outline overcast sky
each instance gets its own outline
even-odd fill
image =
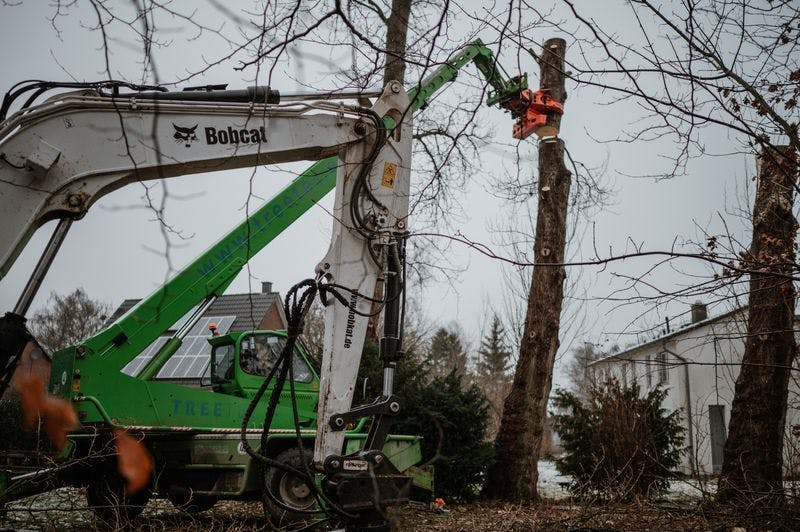
[[[614,191],[608,206],[581,217],[569,255],[571,260],[589,259],[596,253],[622,252],[641,245],[648,249],[670,249],[674,243],[703,240],[702,229],[720,230],[722,213],[732,233],[748,242],[746,223],[724,214],[740,201],[749,202],[745,187],[754,171],[753,157],[737,154],[697,159],[690,164],[686,175],[663,181],[629,176],[656,173],[669,165],[670,141],[630,144],[599,142],[636,129],[640,109],[599,104],[610,99],[595,88],[568,86],[569,95],[561,133],[573,159],[594,169],[596,178]],[[181,231],[183,238],[170,237],[169,249],[152,211],[144,207],[144,186],[136,183],[102,198],[82,221],[75,223],[32,308],[43,306],[51,292],[65,293],[82,286],[91,297],[117,305],[125,298],[143,297],[156,288],[171,270],[165,256],[166,250],[173,268],[181,268],[243,219],[246,201],[255,207],[274,194],[309,163],[300,163],[281,167],[190,176],[169,180],[166,216],[170,224]],[[23,79],[92,81],[105,78],[102,40],[91,5],[79,5],[51,23],[55,9],[40,1],[0,6],[0,62],[3,66],[0,93]],[[578,286],[567,306],[561,353],[585,341],[606,345],[632,343],[642,329],[688,310],[683,300],[655,310],[651,304],[621,304],[612,297],[626,298],[631,293],[617,293],[626,276],[638,276],[651,268],[653,259],[637,259],[602,267],[569,268],[568,276]],[[536,166],[534,142],[529,138],[518,151],[511,135],[511,121],[501,110],[481,108],[477,120],[493,128],[496,143],[491,141],[481,150],[482,166],[458,199],[461,211],[454,211],[448,234],[457,230],[476,242],[497,243],[496,229],[535,207],[535,196],[516,206],[497,198],[496,180],[518,168],[522,178],[532,179]],[[514,270],[461,245],[451,244],[447,255],[464,270],[447,278],[441,274],[416,294],[425,324],[459,324],[475,348],[493,308],[502,313],[510,292],[506,282]],[[330,196],[263,251],[229,289],[229,293],[260,289],[260,281],[271,281],[281,293],[312,273],[327,248],[330,232]],[[159,82],[169,83],[205,68],[203,62],[223,57],[230,47],[210,31],[199,32],[178,18],[157,18],[163,43],[152,50]],[[277,70],[272,85],[284,92],[308,89],[303,83],[325,89],[337,86],[335,69],[351,64],[350,50],[308,46],[308,50]],[[141,46],[131,32],[116,28],[108,36],[113,77],[142,82]],[[0,281],[0,309],[10,310],[53,227],[52,222],[39,231],[7,277]],[[184,84],[228,83],[232,89],[251,85],[254,70],[235,71],[236,61],[224,61]],[[648,274],[648,280],[666,292],[697,281],[693,276],[708,271],[704,265],[686,263],[681,268],[665,267]],[[238,36],[237,20],[222,9],[198,1],[195,16],[210,28],[222,26],[229,35]],[[475,33],[489,42],[497,36],[464,15],[448,30],[451,43],[469,41]],[[623,36],[630,21],[627,9],[604,2],[594,15]],[[539,70],[530,56],[515,49],[503,50],[503,60],[530,73],[534,87]],[[710,153],[732,153],[740,148],[722,133],[701,139]],[[577,52],[568,28],[542,27],[530,38],[536,42],[557,36],[567,39],[569,55]],[[463,2],[458,9],[481,16],[483,2]],[[161,186],[150,182],[156,199],[164,193]],[[459,83],[452,92],[471,90],[467,83]],[[431,106],[457,96],[445,94]],[[255,195],[248,195],[251,176]]]

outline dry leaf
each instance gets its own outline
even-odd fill
[[[44,428],[55,449],[60,452],[65,446],[67,439],[67,433],[78,426],[77,415],[69,402],[46,394],[44,390],[44,384],[39,376],[28,376],[20,379],[17,385],[23,412],[23,427],[29,431],[34,429],[39,418],[43,419]]]
[[[44,395],[44,385],[38,377],[34,376],[21,377],[16,385],[17,390],[19,394],[23,417],[23,426],[26,431],[30,431],[35,428],[41,412],[41,406]]]
[[[143,444],[122,430],[118,429],[114,431],[116,448],[118,456],[118,464],[119,472],[127,482],[126,489],[128,494],[133,494],[138,492],[145,488],[149,483],[154,467],[154,462],[152,457]]]
[[[45,430],[54,446],[59,451],[63,449],[66,444],[68,432],[78,427],[78,418],[71,404],[63,400],[47,395],[43,397],[42,408]]]

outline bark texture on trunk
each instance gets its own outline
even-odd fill
[[[571,177],[564,164],[564,142],[557,137],[541,140],[539,147],[539,198],[534,247],[535,266],[533,272],[522,341],[513,383],[504,405],[500,427],[495,442],[495,462],[489,472],[484,493],[491,498],[520,501],[530,501],[537,499],[538,466],[555,356],[559,346],[560,318],[563,300],[563,287],[566,274],[564,266],[542,266],[548,263],[554,264],[563,263],[566,237],[566,219]],[[562,102],[566,100],[564,81],[564,60],[566,44],[563,39],[549,39],[539,60],[541,72],[541,87],[548,89],[555,100]],[[547,125],[559,129],[561,116],[551,114]]]
[[[393,0],[391,13],[387,21],[386,53],[386,63],[384,73],[384,86],[393,80],[404,83],[406,65],[405,62],[408,25],[411,8],[411,0]]]
[[[718,502],[753,505],[766,512],[784,505],[782,459],[790,369],[796,350],[796,344],[793,327],[796,295],[792,280],[797,224],[792,212],[795,186],[798,174],[797,154],[792,147],[783,146],[776,149],[765,149],[759,157],[758,182],[753,213],[753,238],[750,250],[742,254],[743,264],[756,271],[750,275],[750,286],[747,334],[740,372],[736,382],[728,435],[724,448],[723,463],[717,496]]]

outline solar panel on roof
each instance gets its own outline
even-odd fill
[[[206,341],[210,337],[209,324],[216,323],[218,334],[226,334],[235,320],[237,316],[214,316],[201,318],[184,338],[181,346],[170,359],[166,362],[157,375],[155,379],[201,379],[210,362],[211,345]],[[167,341],[169,337],[163,336],[158,338],[123,368],[122,372],[132,376],[138,375],[149,361]],[[186,322],[183,318],[179,323]]]
[[[210,336],[208,327],[211,322],[216,323],[218,334],[226,334],[235,320],[236,316],[219,316],[215,317],[204,317],[199,320],[184,339],[182,345],[160,370],[156,377],[158,379],[201,379],[210,361],[211,347],[207,340]]]
[[[137,376],[147,363],[167,341],[169,337],[164,336],[158,338],[153,342],[143,351],[128,363],[122,370],[123,373],[132,376]]]
[[[183,316],[168,330],[173,331],[177,331],[181,329],[192,317],[197,309],[201,306],[202,303],[199,303],[194,306]]]

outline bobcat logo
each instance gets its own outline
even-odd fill
[[[178,126],[173,123],[172,124],[175,130],[174,137],[176,143],[185,142],[185,147],[190,147],[192,142],[198,140],[195,131],[198,126],[197,124],[191,128],[183,127]]]

